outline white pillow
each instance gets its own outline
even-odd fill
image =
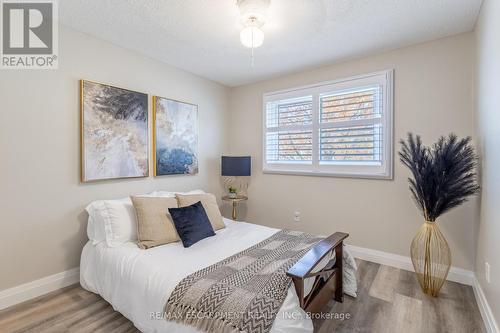
[[[88,205],[85,209],[87,211],[88,215],[87,233],[89,240],[91,240],[93,245],[95,245],[106,240],[106,237],[104,227],[104,221],[102,217],[101,211],[105,209],[103,205],[102,201],[94,201]]]
[[[122,243],[129,242],[137,242],[137,220],[135,210],[129,197],[125,198],[112,200],[102,200],[94,201],[85,208],[89,215],[87,229],[88,236],[94,245],[105,241],[109,247],[114,247],[118,246]],[[139,196],[164,197],[175,197],[175,193],[184,195],[197,194],[204,194],[204,190],[192,190],[194,191],[182,192],[154,191],[148,194]]]
[[[175,192],[163,191],[154,191],[149,194],[149,195],[155,197],[175,197]]]
[[[175,197],[176,194],[185,195],[199,194],[203,194],[205,193],[203,190],[199,189],[195,190],[194,190],[186,192],[176,192],[164,191],[160,190],[158,191],[154,191],[151,193],[150,194],[151,196],[166,197]]]
[[[89,210],[90,204],[86,209],[88,213],[87,232],[88,237],[91,242],[92,240],[92,244],[95,245],[103,241],[105,241],[105,235],[96,235],[96,230],[95,232],[96,227],[96,223],[94,218],[91,214]]]
[[[137,242],[137,223],[135,210],[129,197],[116,200],[101,200],[93,202],[86,208],[89,215],[87,230],[88,236],[94,245],[103,241],[110,247],[115,247],[126,242]]]

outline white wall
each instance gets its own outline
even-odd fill
[[[481,12],[476,31],[476,75],[475,98],[476,132],[481,158],[481,179],[482,193],[480,203],[481,208],[477,247],[476,268],[476,275],[496,319],[500,321],[500,213],[499,209],[500,199],[500,108],[498,103],[500,92],[500,2],[496,0],[485,0]],[[491,283],[487,283],[485,279],[485,261],[491,265]]]
[[[338,230],[350,233],[349,243],[355,245],[402,255],[409,256],[409,244],[423,220],[411,200],[407,182],[408,172],[399,162],[396,154],[394,181],[262,174],[262,93],[388,69],[395,68],[395,140],[405,137],[408,130],[422,135],[424,142],[430,144],[440,136],[453,131],[460,136],[471,136],[473,132],[472,99],[473,63],[473,35],[469,33],[361,59],[232,89],[230,96],[231,128],[230,150],[232,154],[250,154],[253,158],[252,176],[249,191],[249,199],[245,218],[250,221],[275,227],[297,229],[320,234],[328,234]],[[473,269],[475,245],[474,233],[476,220],[475,203],[469,203],[440,218],[440,224],[452,250],[454,266],[467,269]],[[295,210],[301,211],[302,219],[300,223],[293,222],[293,214]]]
[[[60,34],[59,70],[0,71],[0,268],[0,290],[60,272],[78,266],[81,250],[86,240],[86,215],[82,210],[90,201],[103,198],[113,198],[160,189],[180,190],[200,188],[217,193],[220,189],[218,178],[220,157],[227,149],[227,89],[218,84],[72,30],[61,26]],[[199,105],[199,167],[200,173],[195,176],[175,176],[129,180],[119,180],[85,184],[80,184],[80,158],[79,79],[88,79],[111,84],[137,91],[188,101]]]

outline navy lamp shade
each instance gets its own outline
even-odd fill
[[[221,176],[251,176],[251,156],[222,156],[221,163]]]

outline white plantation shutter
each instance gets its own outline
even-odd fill
[[[392,70],[338,81],[318,84],[312,86],[264,95],[264,157],[264,172],[291,173],[342,176],[392,178]]]
[[[266,155],[266,159],[268,163],[312,163],[312,95],[302,97],[266,103],[266,122],[267,126],[266,141],[267,148]]]
[[[381,123],[383,103],[381,99],[381,87],[371,87],[360,90],[355,89],[333,94],[325,94],[320,97],[320,163],[345,162],[362,164],[366,162],[371,162],[380,164],[383,162],[382,157],[383,138],[382,134],[383,128]]]

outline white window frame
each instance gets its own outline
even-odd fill
[[[321,176],[360,178],[393,179],[393,112],[394,86],[393,77],[394,69],[383,71],[305,86],[284,90],[266,93],[263,96],[263,106],[262,110],[263,118],[263,173]],[[319,134],[321,128],[327,128],[340,125],[338,123],[334,125],[326,123],[320,124],[319,120],[320,112],[320,95],[325,93],[338,92],[355,88],[366,88],[376,84],[382,86],[383,105],[382,114],[380,122],[383,127],[383,145],[382,150],[383,160],[381,165],[371,165],[367,164],[359,165],[342,162],[327,165],[319,163]],[[302,96],[313,95],[312,124],[312,164],[294,163],[267,163],[267,149],[266,144],[267,130],[266,119],[267,121],[266,104],[270,102]],[[351,121],[344,121],[342,125],[349,126]],[[367,120],[367,123],[373,123],[373,120]],[[361,121],[356,121],[357,125]]]

